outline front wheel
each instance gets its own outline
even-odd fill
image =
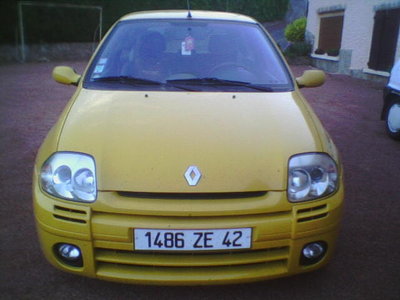
[[[386,128],[389,135],[389,136],[393,138],[393,139],[400,140],[400,100],[395,100],[393,101],[392,101],[387,110],[386,121]]]

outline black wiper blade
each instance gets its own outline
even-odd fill
[[[229,80],[212,77],[207,77],[203,78],[199,78],[183,79],[168,80],[167,83],[189,84],[198,85],[204,85],[227,86],[239,86],[257,90],[268,92],[272,92],[273,90],[272,88],[259,85],[256,85],[248,82]]]
[[[131,84],[135,84],[154,85],[163,85],[163,83],[156,81],[151,80],[142,78],[138,78],[129,76],[110,76],[106,77],[101,77],[93,78],[93,81],[102,82],[113,82]]]
[[[246,82],[236,81],[221,79],[213,77],[206,77],[202,78],[198,78],[182,79],[167,80],[168,83],[180,83],[185,84],[183,83],[194,84],[202,84],[206,85],[213,84],[226,85],[230,85],[235,84],[233,85],[242,84],[249,84]]]
[[[160,86],[164,87],[166,86],[173,87],[177,89],[189,91],[197,91],[192,89],[180,86],[175,85],[167,82],[167,83],[160,82],[142,78],[138,78],[129,76],[110,76],[108,77],[103,77],[93,78],[93,81],[100,82],[113,82],[125,84],[136,85],[147,85]]]

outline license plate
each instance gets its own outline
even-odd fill
[[[134,246],[135,250],[156,250],[160,251],[164,250],[187,251],[225,250],[238,249],[246,249],[251,248],[252,228],[237,228],[233,229],[228,229],[176,230],[142,229],[134,229]]]

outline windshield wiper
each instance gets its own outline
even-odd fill
[[[190,91],[196,91],[196,90],[189,88],[178,86],[168,82],[166,83],[161,82],[147,79],[128,76],[110,76],[106,77],[103,77],[93,78],[93,81],[98,82],[114,82],[123,84],[138,85],[149,85],[167,87],[172,87],[183,90]]]
[[[106,77],[103,77],[93,78],[93,81],[100,82],[115,82],[120,83],[135,84],[154,85],[163,85],[163,83],[161,82],[146,79],[142,78],[138,78],[129,76],[110,76]]]
[[[228,80],[212,77],[207,77],[203,78],[199,78],[183,79],[167,80],[167,83],[187,84],[192,85],[196,85],[217,86],[238,86],[268,92],[272,92],[273,90],[272,88],[254,84],[248,82]]]

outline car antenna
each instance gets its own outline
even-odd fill
[[[188,12],[187,18],[192,18],[190,7],[190,0],[187,0],[187,4]]]

